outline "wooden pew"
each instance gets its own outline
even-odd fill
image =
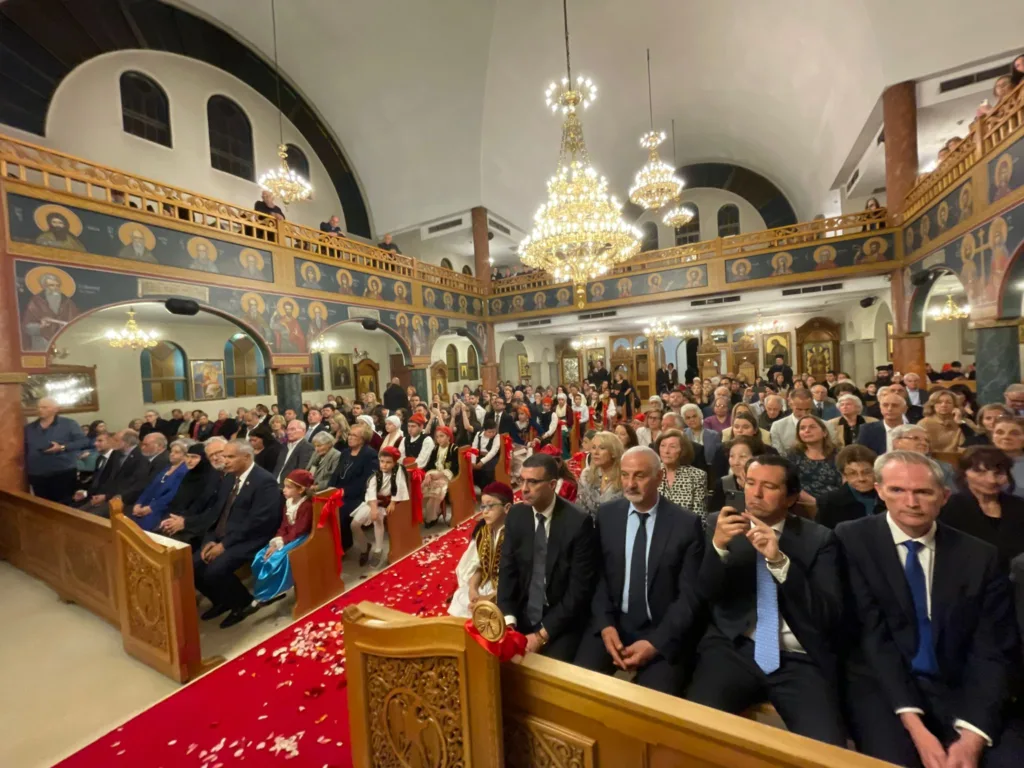
[[[0,556],[21,570],[47,583],[63,601],[77,603],[121,630],[125,651],[178,682],[187,682],[224,660],[219,657],[205,660],[201,658],[190,546],[142,532],[133,521],[121,514],[119,503],[110,503],[110,520],[19,492],[0,490]]]
[[[575,423],[570,430],[570,458],[580,452],[580,442],[579,425]]]
[[[470,449],[466,446],[458,449],[459,472],[448,485],[448,498],[452,507],[452,526],[455,527],[472,517],[475,512],[475,508],[472,483],[472,465],[469,458],[465,453]]]
[[[413,506],[410,500],[396,502],[394,514],[387,515],[386,522],[389,539],[389,550],[388,561],[390,565],[419,548],[422,544],[421,524],[413,521]],[[416,463],[411,459],[406,459],[407,462]],[[409,488],[410,494],[413,488]]]
[[[352,756],[356,768],[408,763],[402,754],[423,756],[416,764],[445,765],[456,751],[467,765],[506,766],[568,765],[592,768],[695,766],[733,768],[883,768],[886,763],[738,716],[730,715],[625,681],[533,654],[518,663],[501,664],[477,644],[465,630],[465,620],[451,617],[420,619],[366,602],[344,610]],[[473,622],[486,639],[496,640],[505,624],[493,603],[474,611]]]
[[[499,448],[498,455],[495,461],[495,471],[494,478],[496,482],[504,483],[511,486],[511,481],[510,472],[511,468],[506,460],[506,453],[502,444]],[[504,439],[503,436],[499,436],[499,439]]]
[[[295,603],[292,615],[297,619],[336,597],[344,592],[345,586],[339,571],[334,539],[335,532],[328,526],[318,528],[323,506],[335,489],[329,488],[316,495],[313,500],[313,526],[307,539],[288,553],[289,561],[295,585]],[[338,520],[332,523],[337,528]]]

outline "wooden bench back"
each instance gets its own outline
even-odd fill
[[[452,526],[455,527],[473,516],[475,509],[472,482],[472,465],[469,458],[466,454],[469,448],[466,446],[458,448],[459,472],[448,485],[448,497],[452,506]]]
[[[296,601],[293,610],[293,618],[297,619],[341,594],[345,588],[341,575],[335,547],[335,535],[340,535],[340,531],[332,531],[329,526],[338,526],[341,522],[336,519],[323,528],[318,527],[324,505],[329,497],[335,492],[335,488],[328,488],[313,497],[313,526],[307,539],[288,553],[289,561],[294,581]]]

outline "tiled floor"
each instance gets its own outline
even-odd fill
[[[62,603],[46,584],[0,561],[0,603],[4,617],[0,622],[0,680],[0,711],[3,725],[0,740],[0,766],[15,768],[40,768],[47,767],[178,689],[179,685],[124,653],[119,631],[81,607]],[[288,597],[228,630],[220,630],[216,622],[203,622],[200,627],[203,655],[233,658],[291,624],[292,597]],[[353,553],[344,559],[343,577],[348,589],[358,585],[370,572],[358,567]],[[424,534],[439,535],[449,529],[440,524]]]

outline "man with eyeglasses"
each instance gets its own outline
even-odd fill
[[[575,656],[584,628],[590,616],[591,601],[597,581],[598,555],[593,522],[588,514],[555,493],[559,469],[554,458],[538,452],[524,462],[521,472],[523,503],[514,505],[508,514],[500,563],[500,575],[496,602],[509,624],[515,625],[527,637],[527,650],[571,662]]]

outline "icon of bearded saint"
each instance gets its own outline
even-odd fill
[[[22,317],[23,341],[26,350],[39,351],[47,350],[53,337],[65,326],[79,315],[79,310],[71,297],[74,292],[74,284],[70,277],[55,268],[51,271],[43,272],[38,278],[38,285],[33,285],[32,275],[27,276],[26,283],[33,295],[27,305]],[[62,285],[61,275],[65,276],[67,286]]]

